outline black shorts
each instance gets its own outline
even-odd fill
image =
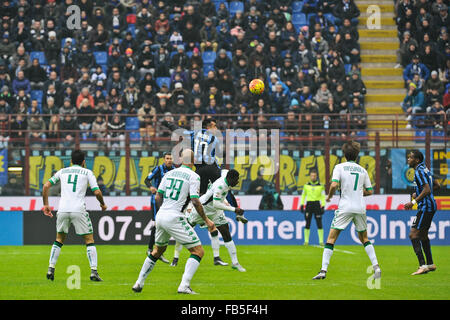
[[[311,201],[306,203],[305,212],[307,213],[316,215],[316,217],[320,217],[322,216],[322,212],[321,208],[320,201]]]
[[[412,224],[411,228],[414,228],[420,230],[427,230],[430,228],[432,220],[434,216],[435,212],[426,212],[418,211],[417,215]]]
[[[208,186],[209,182],[214,183],[217,179],[221,177],[221,170],[215,163],[213,164],[202,164],[196,165],[196,172],[200,177],[200,194],[205,194],[208,188]]]

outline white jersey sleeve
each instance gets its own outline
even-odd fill
[[[366,169],[365,172],[365,177],[363,187],[364,185],[365,190],[371,190],[372,188],[372,186],[369,175]]]
[[[192,172],[190,181],[190,185],[189,192],[190,198],[199,198],[200,182],[200,176],[197,174],[193,172]]]
[[[332,178],[332,182],[335,182],[340,183],[341,181],[341,168],[343,167],[339,166],[335,166],[333,171]]]
[[[96,177],[95,176],[91,170],[89,170],[88,173],[88,182],[91,189],[91,191],[95,191],[99,189]]]
[[[60,170],[56,172],[49,180],[49,182],[53,185],[58,184],[56,183],[60,182],[61,178],[61,171],[63,170]]]

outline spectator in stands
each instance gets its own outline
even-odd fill
[[[94,51],[106,51],[106,46],[109,40],[109,36],[107,32],[104,29],[104,27],[102,23],[98,23],[95,29],[91,31],[91,32],[89,40],[90,48]]]
[[[47,79],[47,76],[45,70],[40,66],[38,58],[34,58],[31,67],[25,70],[26,78],[30,80],[30,85],[32,90],[42,90],[44,85],[44,83]]]
[[[58,139],[60,135],[59,130],[59,117],[56,113],[50,118],[48,126],[48,132],[47,139],[48,143],[47,146],[50,147],[56,147],[57,145],[57,139]]]
[[[337,45],[337,49],[340,53],[344,60],[346,64],[352,64],[359,63],[360,61],[360,47],[356,40],[352,38],[350,33],[345,33],[343,39],[340,40]]]
[[[34,115],[28,118],[28,128],[30,131],[30,137],[32,142],[35,141],[41,142],[46,139],[46,125],[44,121],[38,114],[34,114]]]
[[[93,109],[94,105],[95,105],[93,96],[91,95],[89,91],[89,87],[83,87],[80,93],[77,98],[76,103],[76,107],[79,108],[80,108],[81,103],[84,99],[88,99],[90,105]]]
[[[75,141],[75,136],[78,129],[77,123],[75,119],[69,114],[65,114],[63,119],[60,123],[61,137],[63,137],[64,142],[64,146],[67,147],[71,146]]]
[[[99,147],[104,147],[106,146],[105,139],[106,141],[107,129],[107,124],[104,117],[100,114],[98,114],[95,120],[92,124],[92,137],[96,139]]]
[[[200,36],[201,40],[200,47],[202,53],[205,51],[214,51],[214,53],[217,49],[218,45],[217,39],[218,41],[217,32],[215,26],[212,25],[212,21],[211,19],[207,17],[204,21],[204,25],[200,30]]]
[[[125,135],[124,131],[125,127],[125,121],[120,115],[116,114],[112,116],[112,120],[107,124],[109,132],[107,136],[108,144],[107,142],[108,149],[117,150],[115,149],[124,150],[125,148]]]
[[[31,66],[31,61],[29,55],[26,51],[24,47],[25,46],[18,46],[16,52],[12,57],[12,60],[10,61],[12,70],[13,69],[15,69],[18,67],[20,59],[24,59],[25,63],[24,69],[25,68],[27,68]]]
[[[418,45],[417,41],[412,37],[411,38],[411,34],[408,30],[403,33],[403,37],[401,42],[400,47],[397,53],[397,62],[400,62],[394,67],[398,68],[401,66],[406,67],[410,62],[412,58],[412,56],[416,54],[416,49]]]
[[[406,96],[401,105],[403,110],[407,115],[406,121],[412,121],[412,114],[424,112],[424,107],[425,101],[423,92],[417,89],[415,83],[410,83],[408,88],[408,92]],[[407,124],[407,128],[411,128],[411,124]]]
[[[350,98],[354,98],[354,97],[358,98],[362,103],[364,100],[364,95],[367,93],[366,88],[364,83],[360,77],[360,75],[358,71],[352,71],[350,80],[346,82],[347,86],[347,92],[350,93]]]
[[[331,65],[330,65],[328,69],[329,85],[330,89],[333,90],[335,89],[337,84],[344,81],[345,79],[345,70],[344,65],[340,59],[338,58],[334,58]]]
[[[352,25],[357,25],[358,21],[357,17],[359,17],[360,13],[360,12],[353,0],[338,0],[333,10],[333,14],[335,17],[335,21],[336,25],[340,26],[342,24],[342,20],[346,18],[351,20]]]
[[[19,114],[18,115],[14,117],[12,122],[11,125],[11,133],[10,138],[12,141],[13,146],[17,147],[24,146],[24,141],[26,132],[28,128],[28,122],[25,120],[23,115]]]
[[[72,103],[70,98],[66,97],[64,100],[62,108],[60,108],[60,110],[59,114],[62,115],[68,115],[66,114],[72,115],[76,115],[77,113],[77,109]],[[68,119],[71,121],[72,119],[73,118]]]
[[[12,85],[13,90],[15,94],[18,94],[19,90],[24,90],[25,94],[29,95],[28,94],[30,93],[31,89],[30,81],[26,78],[25,79],[25,75],[24,71],[19,71],[16,78],[13,80]]]
[[[438,72],[435,70],[431,72],[431,76],[430,77],[426,82],[424,89],[426,94],[430,94],[432,90],[436,90],[440,95],[443,95],[445,90],[443,82],[439,79]]]
[[[443,129],[444,125],[444,121],[446,112],[445,109],[441,103],[437,100],[433,103],[433,105],[429,107],[427,107],[427,112],[434,128],[437,129]]]
[[[407,65],[403,72],[403,77],[406,86],[411,82],[414,74],[419,74],[421,79],[425,80],[425,81],[429,78],[430,73],[429,69],[423,64],[419,62],[419,55],[414,55],[411,63]]]
[[[367,125],[367,118],[366,111],[364,106],[357,97],[353,97],[351,107],[350,105],[350,109],[352,124],[352,129],[361,130],[362,130],[366,129]]]
[[[314,97],[314,101],[318,104],[321,111],[322,112],[326,113],[327,105],[328,107],[328,103],[330,96],[332,99],[333,95],[331,92],[328,88],[327,83],[323,82],[325,83],[321,83],[320,88],[316,93]]]
[[[10,41],[10,36],[9,34],[6,30],[3,34],[3,39],[0,45],[0,58],[4,59],[6,61],[10,61],[15,52],[15,47],[16,49],[15,43]]]

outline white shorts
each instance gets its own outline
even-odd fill
[[[204,211],[207,217],[217,226],[228,224],[228,222],[225,215],[223,210],[207,210],[207,207],[204,207]],[[187,214],[187,218],[189,222],[193,227],[197,224],[198,224],[202,227],[206,227],[205,223],[201,216],[198,213],[195,208],[191,208],[193,209],[188,213]]]
[[[175,241],[183,245],[188,249],[196,246],[201,245],[200,239],[193,228],[188,222],[185,216],[183,216],[179,211],[160,210],[156,217],[156,223],[155,242],[157,246],[167,246],[171,237],[175,238]]]
[[[347,213],[341,212],[338,210],[336,210],[335,213],[331,226],[332,229],[343,230],[353,221],[354,224],[357,232],[362,232],[367,230],[367,219],[366,214],[356,213]]]
[[[63,233],[68,234],[70,224],[73,224],[75,231],[77,235],[85,235],[92,234],[93,232],[92,222],[91,221],[88,212],[57,212],[57,219],[56,223],[57,227],[57,233]]]

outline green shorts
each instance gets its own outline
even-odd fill
[[[56,223],[57,227],[57,233],[63,233],[67,234],[71,223],[74,226],[76,234],[79,235],[85,235],[93,233],[93,227],[88,212],[57,212],[57,219]]]

